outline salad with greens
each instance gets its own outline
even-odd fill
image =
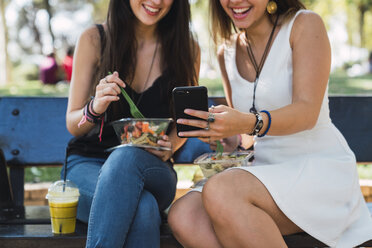
[[[236,151],[231,153],[225,152],[221,154],[217,152],[204,154],[195,159],[194,164],[199,165],[205,177],[208,178],[218,173],[223,171],[228,168],[244,166],[247,166],[250,158],[253,156],[253,151]]]
[[[172,119],[168,118],[147,118],[135,119],[130,118],[126,119],[122,119],[114,122],[112,124],[119,139],[121,144],[129,144],[133,146],[150,147],[160,147],[157,143],[158,140],[162,139],[162,137],[166,132],[169,125]]]

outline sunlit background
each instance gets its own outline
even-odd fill
[[[109,0],[0,0],[0,96],[13,95],[68,96],[69,83],[59,83],[55,85],[43,85],[39,79],[39,66],[45,55],[53,51],[57,54],[57,61],[60,65],[68,47],[74,45],[82,31],[93,24],[104,22]],[[327,28],[332,48],[332,70],[329,85],[329,94],[372,94],[372,63],[369,58],[372,47],[372,0],[308,0],[303,2],[308,8],[316,12],[322,17]],[[192,7],[192,29],[201,47],[202,55],[200,78],[200,85],[206,85],[210,96],[222,96],[223,92],[218,65],[216,63],[214,46],[210,37],[208,26],[208,0],[190,0]],[[46,170],[34,167],[26,170],[26,181],[53,181],[59,177],[59,170]],[[361,178],[372,178],[372,170],[368,167],[358,167]],[[178,175],[182,177],[191,177],[196,174],[189,169]]]
[[[68,46],[74,46],[81,32],[94,23],[102,23],[105,19],[108,4],[109,0],[1,0],[0,41],[0,95],[13,94],[27,94],[31,95],[40,94],[50,94],[63,95],[67,94],[68,85],[62,85],[40,89],[38,67],[44,56],[52,51],[56,52],[58,63],[62,60]],[[303,2],[307,7],[322,16],[327,28],[332,47],[332,73],[330,83],[330,93],[354,94],[371,93],[372,89],[372,84],[368,58],[372,47],[372,39],[367,38],[372,36],[372,0],[309,0]],[[192,7],[192,28],[202,49],[202,60],[200,78],[200,84],[208,86],[210,95],[223,95],[218,66],[215,59],[213,44],[208,30],[208,0],[190,0]]]

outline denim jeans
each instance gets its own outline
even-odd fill
[[[82,221],[88,223],[88,230],[86,247],[105,247],[109,248],[122,247],[148,248],[155,247],[160,247],[160,227],[161,221],[160,212],[166,209],[172,201],[175,195],[177,179],[176,174],[172,167],[147,151],[133,147],[123,147],[113,151],[107,159],[87,157],[76,155],[69,155],[67,162],[67,178],[76,184],[80,191],[77,218]],[[62,178],[65,173],[62,169]]]

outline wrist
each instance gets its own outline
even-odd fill
[[[249,133],[248,134],[248,135],[253,136],[254,136],[258,135],[263,127],[264,123],[263,122],[263,118],[261,114],[262,113],[257,112],[256,113],[252,113],[255,117],[255,121],[253,127]]]

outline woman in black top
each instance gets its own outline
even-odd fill
[[[87,247],[160,247],[159,225],[161,221],[159,212],[167,208],[174,198],[177,178],[170,161],[173,153],[182,146],[185,140],[177,137],[174,126],[157,144],[171,148],[171,152],[129,147],[119,148],[108,154],[105,149],[120,144],[112,128],[107,123],[125,117],[131,117],[128,104],[121,94],[120,87],[124,88],[146,118],[157,117],[172,117],[171,91],[175,86],[196,85],[200,64],[200,51],[190,32],[190,7],[187,0],[110,0],[106,23],[89,28],[82,33],[76,47],[66,121],[69,132],[75,136],[68,145],[67,178],[79,185],[80,195],[77,218],[88,223]]]

